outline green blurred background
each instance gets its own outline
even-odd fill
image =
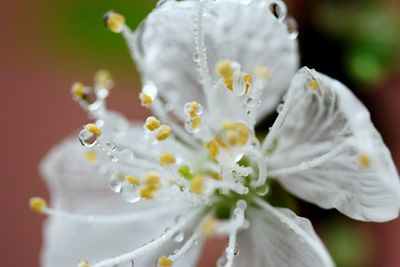
[[[48,1],[2,2],[2,24],[0,76],[1,80],[0,117],[3,126],[1,136],[3,152],[1,158],[0,206],[3,213],[0,219],[0,249],[4,266],[38,266],[38,258],[41,242],[41,226],[44,219],[32,214],[27,207],[28,198],[35,195],[49,195],[36,170],[40,160],[51,147],[86,122],[86,116],[70,98],[69,91],[70,84],[77,79],[89,84],[96,69],[106,68],[111,71],[117,84],[110,98],[111,107],[122,111],[131,119],[144,119],[148,112],[140,107],[137,98],[137,91],[140,87],[139,78],[129,55],[128,50],[121,36],[110,32],[103,26],[102,17],[106,11],[113,9],[124,14],[131,28],[135,28],[155,5],[155,1],[130,0],[126,1],[88,0],[84,1],[68,0]],[[391,149],[396,162],[400,164],[400,74],[399,68],[400,62],[400,9],[398,1],[348,0],[339,1],[317,0],[287,0],[290,12],[298,21],[300,33],[299,38],[303,64],[346,82],[371,110],[373,120]],[[315,207],[288,197],[276,197],[276,201],[292,207],[301,215],[311,218],[319,233],[329,248],[339,267],[400,267],[400,220],[383,224],[357,223],[345,218],[334,211],[322,211]],[[210,242],[200,265],[204,267],[212,266],[222,248],[224,241]],[[287,196],[283,189],[276,186],[275,191],[280,196]]]

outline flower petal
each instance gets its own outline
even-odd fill
[[[147,215],[135,221],[120,220],[120,222],[91,224],[75,222],[55,216],[48,219],[44,230],[44,244],[42,254],[42,266],[52,266],[65,267],[76,266],[78,262],[84,259],[94,262],[122,254],[139,247],[157,237],[164,232],[165,228],[174,225],[174,220],[177,215],[184,215],[188,210],[183,206],[172,203],[164,204],[153,201],[145,201],[133,204],[129,204],[125,202],[108,188],[106,183],[96,169],[83,159],[85,150],[79,143],[76,138],[65,140],[51,151],[42,164],[42,171],[51,193],[51,207],[63,211],[81,214],[100,215],[139,214],[145,210]],[[178,245],[171,240],[164,246],[147,254],[135,261],[135,266],[153,266],[156,259],[162,255],[171,253]],[[193,249],[193,257],[187,259],[186,264],[181,266],[195,266],[200,246]],[[154,213],[148,212],[154,210]]]
[[[239,235],[239,247],[240,253],[233,266],[265,267],[263,266],[274,267],[299,267],[303,266],[312,267],[326,267],[335,266],[327,251],[313,229],[309,220],[297,216],[288,209],[275,208],[262,200],[258,202],[262,208],[249,210],[250,228]]]
[[[249,4],[245,5],[238,1],[214,1],[207,6],[207,12],[204,18],[205,36],[209,66],[212,73],[217,62],[224,59],[240,62],[243,71],[252,73],[257,66],[267,67],[269,78],[260,110],[259,118],[272,110],[283,92],[289,86],[288,82],[298,67],[299,58],[297,48],[297,41],[290,38],[287,26],[282,20],[275,17],[270,10],[270,5],[278,1],[264,0],[254,0]],[[193,59],[194,49],[194,27],[193,18],[198,1],[168,1],[152,12],[137,31],[133,34],[127,33],[126,36],[133,55],[141,71],[145,81],[152,81],[158,89],[161,95],[179,115],[186,102],[195,100],[204,105],[204,97],[199,80],[196,65]],[[216,82],[217,77],[211,74]]]
[[[400,205],[400,184],[398,174],[390,153],[379,134],[371,122],[369,113],[359,100],[342,84],[328,77],[308,68],[304,68],[295,75],[282,110],[262,147],[270,154],[267,159],[269,167],[269,175],[276,177],[290,192],[303,199],[314,203],[323,208],[335,208],[350,217],[361,220],[372,221],[385,221],[398,217]]]

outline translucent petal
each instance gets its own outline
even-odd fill
[[[289,210],[285,209],[277,209],[271,206],[265,202],[260,209],[253,209],[249,210],[250,228],[239,235],[238,243],[240,254],[235,261],[234,266],[263,267],[267,266],[270,267],[296,267],[300,266],[315,267],[329,267],[334,266],[334,264],[325,248],[313,229],[309,220],[297,216]]]
[[[248,4],[243,4],[239,1],[209,1],[204,17],[205,29],[205,40],[207,48],[208,62],[215,82],[214,68],[217,62],[224,59],[240,62],[243,71],[252,73],[257,66],[263,66],[269,69],[269,76],[259,117],[272,110],[283,92],[287,87],[291,78],[298,66],[297,40],[292,40],[285,24],[274,16],[269,7],[273,1],[267,0],[255,0]],[[133,55],[142,73],[144,80],[150,80],[156,85],[161,95],[161,98],[165,100],[183,116],[181,109],[186,102],[195,100],[204,105],[204,96],[199,81],[195,63],[193,59],[194,47],[194,9],[198,1],[168,1],[153,11],[134,34],[126,34]]]
[[[314,203],[324,208],[335,208],[350,217],[361,220],[372,221],[385,221],[398,217],[400,204],[400,186],[399,177],[390,153],[379,134],[371,122],[369,113],[359,100],[342,84],[328,77],[307,68],[302,68],[294,77],[283,108],[263,146],[268,155],[269,174],[276,177],[290,192],[303,199]]]
[[[78,262],[84,259],[94,262],[125,253],[146,243],[162,234],[166,228],[174,224],[174,218],[178,215],[182,215],[186,213],[185,207],[173,203],[163,204],[152,201],[144,201],[139,203],[131,204],[124,201],[107,187],[105,178],[101,176],[93,166],[84,159],[84,149],[79,143],[76,137],[65,141],[53,148],[42,164],[41,169],[49,188],[51,195],[51,206],[58,210],[87,215],[114,215],[139,213],[145,210],[154,209],[154,213],[135,221],[126,221],[95,224],[88,224],[70,221],[59,217],[48,217],[44,230],[44,243],[42,253],[42,266],[49,267],[57,266],[62,267],[76,266]],[[165,254],[172,252],[175,247],[172,241],[159,249],[151,252],[135,261],[135,266],[153,266],[156,259]],[[183,266],[195,266],[199,247],[195,247],[193,251],[194,255],[187,259],[188,265]]]

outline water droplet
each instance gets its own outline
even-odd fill
[[[194,62],[199,62],[199,54],[196,52],[194,52],[192,58]]]
[[[178,215],[174,218],[174,222],[177,224],[181,223],[183,220],[183,216],[182,215]]]
[[[124,180],[124,175],[123,175],[120,173],[114,173],[110,176],[109,181],[109,186],[113,192],[114,191],[116,193],[120,193],[122,188],[122,184]]]
[[[247,202],[244,200],[239,200],[236,205],[239,209],[244,210],[247,208]]]
[[[273,127],[269,127],[268,131],[271,132],[273,129]]]
[[[278,114],[282,112],[284,107],[284,105],[283,104],[279,104],[277,108],[277,112]]]
[[[221,267],[225,266],[226,262],[227,264],[227,259],[226,255],[222,255],[224,256],[219,257],[217,261],[217,267]]]
[[[172,238],[173,238],[174,241],[178,243],[182,242],[184,239],[184,233],[181,231],[179,231],[175,233]]]
[[[133,162],[135,157],[134,158],[134,154],[132,150],[128,149],[123,149],[123,150],[118,152],[119,159],[122,161],[129,163]]]
[[[238,243],[236,243],[233,254],[234,256],[238,256],[240,253],[240,252],[239,248]]]
[[[158,93],[158,89],[157,88],[154,84],[153,82],[147,81],[142,88],[142,92],[149,96],[153,99],[155,99]]]
[[[289,17],[285,19],[285,22],[287,26],[289,34],[289,38],[292,40],[298,39],[297,38],[299,34],[298,29],[298,25],[296,20],[292,17]]]
[[[193,128],[193,124],[191,119],[189,119],[185,122],[185,126],[184,124],[186,131],[188,131],[190,133],[194,134],[199,132],[200,128],[201,127],[198,127],[194,129]]]
[[[285,17],[287,12],[287,8],[285,4],[282,1],[278,0],[280,1],[276,1],[270,4],[269,9],[270,7],[270,11],[279,21],[283,21]]]
[[[249,105],[253,105],[254,103],[254,98],[250,97],[248,97],[246,101],[247,104]]]
[[[269,186],[266,184],[263,185],[256,188],[255,189],[256,193],[261,196],[265,196],[268,192],[269,190]]]
[[[125,181],[122,183],[121,190],[121,197],[127,202],[132,203],[136,202],[140,200],[140,197],[138,193],[138,186],[133,185],[127,181]]]
[[[97,138],[94,134],[86,129],[84,129],[80,131],[79,135],[79,139],[82,145],[86,147],[90,147],[96,144]]]
[[[117,147],[117,146],[114,142],[108,141],[109,142],[105,142],[107,143],[105,144],[108,149],[112,151],[115,151]]]

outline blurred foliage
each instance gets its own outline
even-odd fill
[[[344,51],[344,56],[345,68],[349,76],[356,82],[362,85],[372,85],[382,79],[393,68],[399,65],[400,53],[398,47],[400,40],[400,19],[397,13],[398,11],[384,2],[372,1],[353,1],[319,1],[315,13],[316,25],[322,32],[340,43]]]
[[[44,38],[49,39],[50,35],[51,48],[61,50],[67,57],[72,56],[77,60],[81,59],[86,60],[90,59],[90,64],[97,64],[100,62],[111,62],[119,64],[132,64],[130,58],[127,47],[123,38],[118,34],[111,33],[104,25],[103,18],[104,14],[110,10],[114,10],[123,14],[126,18],[127,23],[133,31],[139,24],[156,5],[156,0],[136,1],[128,0],[122,1],[90,0],[84,1],[59,1],[51,7],[51,11],[44,22],[43,28],[48,29]]]

